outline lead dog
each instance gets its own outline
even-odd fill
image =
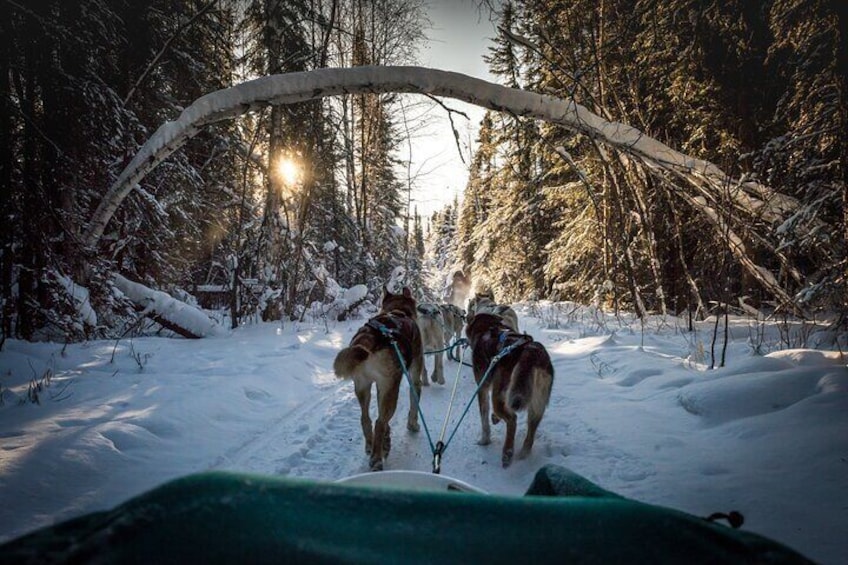
[[[444,347],[445,322],[442,311],[437,304],[423,303],[417,306],[418,316],[418,325],[421,332],[424,349],[434,357],[434,366],[432,376],[433,383],[445,384],[443,369],[443,352],[441,351]],[[425,387],[429,385],[427,374],[426,361],[422,373],[422,383]]]
[[[494,314],[502,318],[507,325],[513,330],[517,332],[519,331],[518,321],[516,312],[508,305],[497,304],[494,300],[493,295],[489,293],[476,293],[474,297],[469,301],[468,308],[468,317],[472,316],[477,313],[485,313]]]
[[[352,378],[361,410],[361,424],[365,442],[365,452],[370,455],[369,465],[372,471],[383,470],[383,460],[388,456],[391,447],[390,422],[396,409],[403,372],[394,347],[381,328],[391,333],[395,340],[413,384],[410,388],[410,407],[407,420],[407,429],[414,432],[419,430],[417,404],[421,394],[421,375],[424,363],[421,334],[417,324],[416,303],[407,287],[399,294],[392,294],[384,287],[381,311],[358,330],[352,339],[349,346],[338,353],[334,362],[334,371],[339,378]],[[372,384],[376,384],[377,392],[378,417],[373,427],[369,412]]]
[[[502,350],[514,344],[514,348],[496,363],[478,393],[478,399],[482,428],[479,445],[487,445],[492,441],[489,420],[489,398],[491,392],[492,414],[492,423],[496,424],[503,419],[506,423],[506,435],[502,453],[502,466],[507,467],[512,461],[517,423],[517,412],[527,410],[527,432],[518,458],[523,459],[531,453],[537,428],[543,416],[550,397],[554,374],[552,363],[544,346],[525,334],[519,334],[506,325],[498,315],[480,313],[469,317],[466,332],[472,351],[472,361],[474,377],[479,386],[492,360]]]

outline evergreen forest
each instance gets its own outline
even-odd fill
[[[698,170],[677,174],[592,136],[507,111],[487,111],[480,125],[464,195],[440,211],[422,218],[410,197],[415,183],[427,182],[409,173],[409,110],[423,103],[447,112],[433,97],[400,93],[350,94],[266,107],[206,127],[136,184],[93,245],[82,236],[104,196],[150,135],[202,96],[258,77],[336,67],[415,65],[430,24],[424,0],[7,0],[0,7],[0,338],[75,341],[124,335],[141,327],[140,309],[115,280],[130,280],[219,314],[227,325],[350,314],[329,308],[346,289],[364,285],[372,298],[399,273],[421,299],[442,301],[452,274],[461,271],[503,301],[568,300],[639,314],[688,314],[692,320],[736,310],[831,321],[836,329],[848,329],[848,225],[845,11],[838,0],[603,0],[479,2],[480,15],[497,23],[485,61],[501,85],[576,102],[609,122],[627,124],[678,151],[721,168],[729,177],[724,186],[698,184]],[[750,184],[764,190],[741,199]]]

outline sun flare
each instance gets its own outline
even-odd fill
[[[277,162],[277,172],[284,183],[288,186],[293,186],[300,180],[301,172],[299,164],[292,158],[287,156],[282,156]]]

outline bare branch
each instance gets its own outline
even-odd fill
[[[454,123],[452,114],[456,113],[461,115],[470,121],[470,119],[466,113],[451,108],[446,105],[440,100],[434,96],[426,94],[427,97],[442,107],[447,112],[458,153],[463,165],[467,165],[463,155],[458,132]]]

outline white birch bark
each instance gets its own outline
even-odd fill
[[[506,87],[457,73],[420,67],[364,66],[351,68],[335,68],[263,77],[205,95],[186,108],[177,119],[163,124],[143,146],[106,193],[90,221],[83,239],[87,246],[95,245],[116,210],[128,194],[150,171],[208,124],[231,118],[270,105],[288,104],[343,94],[400,92],[423,93],[457,99],[483,107],[558,124],[639,157],[649,166],[675,172],[702,190],[705,184],[716,188],[732,186],[731,195],[739,205],[749,210],[758,211],[769,221],[782,221],[784,213],[795,208],[795,201],[754,182],[734,182],[714,164],[685,155],[625,124],[605,120],[579,104],[550,96]]]
[[[679,195],[715,225],[715,212],[711,204],[729,195],[736,206],[771,222],[780,222],[798,206],[796,201],[755,182],[731,179],[716,165],[681,153],[625,124],[606,120],[572,101],[506,87],[457,73],[414,66],[364,66],[351,68],[332,68],[263,77],[205,95],[186,108],[177,119],[163,124],[143,146],[106,193],[91,219],[83,236],[84,245],[95,246],[115,212],[128,194],[150,171],[208,124],[228,119],[270,105],[283,105],[337,95],[394,92],[427,94],[457,99],[486,108],[559,124],[640,159],[647,167],[671,173],[685,181],[694,193]],[[783,302],[789,297],[767,271],[750,260],[741,245],[731,242],[730,247],[745,268]]]

